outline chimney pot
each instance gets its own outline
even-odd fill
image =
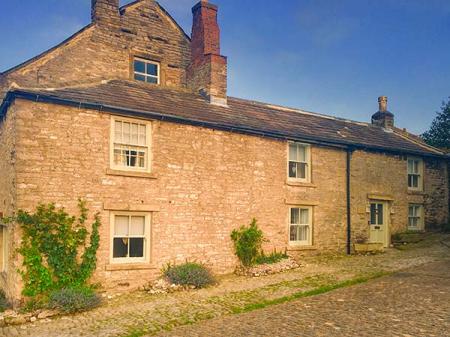
[[[375,125],[380,126],[386,129],[392,129],[394,126],[394,115],[390,112],[387,109],[388,97],[386,96],[380,96],[378,99],[379,107],[379,111],[375,113],[372,117],[372,124]]]

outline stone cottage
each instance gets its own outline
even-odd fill
[[[0,212],[7,217],[22,209],[32,211],[40,203],[54,202],[74,215],[77,211],[77,198],[84,198],[91,213],[100,212],[102,222],[98,264],[94,278],[106,288],[132,289],[156,277],[166,262],[201,261],[220,273],[232,271],[236,263],[229,235],[233,229],[256,218],[268,239],[265,247],[298,254],[328,250],[350,252],[354,241],[360,239],[389,246],[391,234],[408,230],[433,229],[448,221],[448,158],[440,151],[425,144],[417,137],[395,126],[393,114],[387,110],[387,97],[379,97],[379,111],[374,114],[370,123],[358,122],[305,111],[227,96],[227,58],[220,53],[220,33],[217,21],[218,7],[203,0],[193,7],[192,35],[188,36],[165,10],[154,0],[140,0],[119,8],[119,0],[92,0],[92,23],[50,50],[0,74]],[[21,234],[12,223],[0,225],[0,284],[11,298],[20,298],[21,280],[16,271],[21,258],[15,252]]]

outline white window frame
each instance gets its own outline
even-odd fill
[[[152,148],[151,146],[152,142],[152,123],[148,121],[138,119],[134,119],[123,117],[115,116],[111,116],[110,137],[110,168],[114,170],[123,171],[137,172],[150,173],[152,169]],[[115,141],[115,126],[116,122],[123,122],[142,125],[146,126],[146,146],[133,144],[130,142],[129,144],[123,143],[119,143]],[[119,146],[134,148],[141,148],[146,150],[145,166],[144,168],[119,165],[115,165],[114,154],[116,145]]]
[[[141,212],[134,212],[117,211],[113,212],[110,212],[110,264],[123,264],[150,263],[151,245],[151,213]],[[113,254],[114,252],[115,225],[115,216],[141,216],[145,218],[144,241],[144,257],[140,258],[132,258],[128,257],[122,258],[114,258]],[[143,236],[130,236],[129,234],[128,238],[139,237]],[[122,235],[117,237],[123,237]]]
[[[289,218],[288,227],[288,241],[290,246],[312,246],[313,242],[313,207],[311,206],[304,206],[298,205],[300,206],[295,206],[289,207],[289,211],[288,220]],[[309,226],[309,233],[308,231],[309,236],[308,236],[307,240],[299,241],[291,241],[291,226],[296,226],[298,225],[302,226],[303,225]],[[304,209],[308,210],[308,224],[293,224],[291,219],[292,209],[297,209],[301,210]]]
[[[409,204],[408,207],[408,230],[420,231],[424,230],[424,206],[421,204]],[[417,209],[418,209],[418,215],[411,217],[410,212],[410,208],[412,208],[413,207]],[[414,218],[418,219],[418,222],[416,227],[410,225],[410,220],[412,219]]]
[[[310,183],[311,181],[311,175],[312,170],[311,166],[311,146],[310,144],[295,142],[288,142],[287,145],[287,177],[288,181],[297,182]],[[307,167],[306,168],[306,177],[304,178],[298,178],[290,177],[290,174],[289,165],[291,161],[293,162],[300,163],[305,163]],[[291,145],[295,145],[297,146],[297,150],[298,152],[298,147],[304,147],[306,152],[306,162],[297,162],[299,161],[290,160],[290,147]]]
[[[423,190],[423,186],[424,164],[423,159],[416,157],[408,157],[407,160],[407,178],[408,190],[415,191],[421,191]],[[416,187],[409,186],[409,177],[410,175],[414,175],[418,177],[418,186]],[[410,161],[418,162],[418,172],[410,172],[409,169],[409,165]]]
[[[133,74],[133,78],[135,81],[156,85],[160,85],[160,77],[161,79],[160,72],[160,63],[143,58],[139,57],[134,57],[133,60],[132,66]],[[134,65],[135,61],[139,61],[145,63],[146,65],[149,64],[156,65],[157,67],[157,75],[151,75],[149,74],[136,71]],[[157,82],[158,83],[153,83],[145,81],[142,81],[135,79],[135,75],[137,75],[144,76],[147,80],[147,77],[154,78],[156,78]]]

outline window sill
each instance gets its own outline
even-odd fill
[[[106,172],[107,175],[119,176],[128,177],[142,178],[153,179],[157,179],[157,176],[153,173],[143,172],[127,171],[123,170],[107,169]]]
[[[305,245],[306,246],[298,245],[291,245],[287,247],[287,251],[310,251],[317,250],[317,247],[310,245],[311,246]]]
[[[293,181],[287,180],[286,183],[286,185],[290,186],[305,187],[313,188],[317,188],[318,187],[314,184],[310,182]]]
[[[146,270],[157,269],[156,267],[150,264],[144,263],[119,263],[115,264],[109,264],[105,266],[105,270],[108,271],[118,271],[137,270]]]
[[[425,195],[425,192],[422,190],[416,190],[408,189],[408,192],[407,193],[411,195]]]

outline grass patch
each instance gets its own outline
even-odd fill
[[[372,279],[378,278],[384,276],[388,275],[391,273],[382,271],[383,272],[377,272],[368,276],[364,276],[353,279],[321,286],[317,288],[307,291],[298,292],[288,296],[286,296],[271,300],[264,300],[260,302],[256,303],[249,304],[242,307],[236,307],[232,308],[232,314],[238,314],[248,312],[264,308],[273,305],[281,304],[301,298],[313,296],[325,293],[334,290],[366,282]]]
[[[148,335],[154,335],[163,331],[169,331],[177,327],[189,325],[197,323],[201,321],[232,314],[238,314],[264,308],[269,306],[283,303],[305,297],[317,295],[331,291],[336,289],[363,283],[369,280],[390,274],[384,271],[377,271],[375,272],[367,273],[353,279],[339,282],[333,275],[321,274],[308,277],[302,279],[291,280],[269,285],[256,289],[229,293],[224,296],[212,296],[199,303],[191,303],[174,312],[169,308],[161,308],[158,312],[159,319],[154,316],[154,320],[146,321],[144,325],[136,326],[130,326],[128,332],[121,337],[140,337]],[[289,295],[280,297],[282,293],[286,294],[286,291]]]

